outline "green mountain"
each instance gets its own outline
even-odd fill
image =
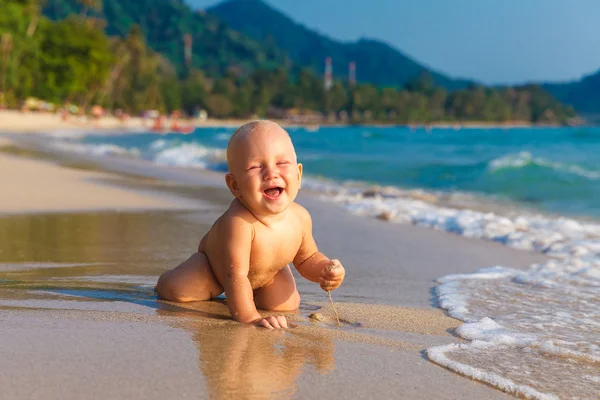
[[[598,71],[585,77],[578,81],[565,83],[549,83],[542,85],[545,89],[561,102],[572,106],[581,114],[585,116],[589,121],[600,122],[600,69]]]
[[[63,19],[70,14],[83,12],[106,20],[105,30],[107,34],[124,37],[134,24],[139,25],[147,40],[149,46],[169,59],[180,73],[185,70],[184,35],[191,34],[193,45],[192,67],[201,69],[210,75],[222,75],[232,68],[243,74],[259,68],[271,68],[286,63],[284,54],[273,44],[259,42],[231,29],[215,16],[192,10],[183,0],[134,0],[102,0],[102,10],[84,9],[79,0],[47,0],[43,11],[46,16],[54,20]]]
[[[429,70],[382,42],[367,40],[350,43],[337,42],[304,28],[259,0],[230,0],[206,12],[192,10],[183,0],[46,0],[44,14],[56,23],[42,19],[40,34],[30,39],[32,48],[19,57],[11,57],[12,65],[19,65],[18,60],[39,60],[32,54],[43,53],[44,57],[23,76],[45,78],[41,83],[33,80],[24,86],[19,78],[22,69],[3,66],[8,74],[3,90],[13,103],[29,95],[60,101],[66,99],[84,104],[97,101],[107,106],[137,112],[148,107],[164,110],[183,108],[190,112],[202,107],[219,117],[282,116],[288,111],[315,112],[326,117],[347,115],[353,122],[384,121],[401,123],[436,121],[529,121],[539,123],[564,123],[574,116],[573,110],[563,106],[539,86],[504,88],[485,88],[466,81],[454,80]],[[27,27],[28,12],[21,0],[1,0],[22,13],[6,22],[10,32],[15,22]],[[325,57],[332,57],[335,81],[330,90],[324,90],[322,77]],[[90,57],[100,51],[110,63],[94,76],[88,76],[90,83],[80,78],[97,66]],[[342,83],[349,61],[357,62],[358,86],[348,86]],[[187,34],[193,39],[192,70],[185,64],[184,39]],[[66,78],[57,79],[75,61],[82,66]],[[57,51],[63,48],[74,54],[88,54],[82,57],[56,57]],[[122,37],[108,40],[97,27],[102,27],[108,35]],[[28,37],[26,33],[14,31],[15,37]],[[78,39],[93,38],[79,47]],[[80,14],[86,18],[79,18],[72,13]]]
[[[332,57],[333,77],[347,79],[349,62],[354,61],[357,65],[357,81],[387,86],[402,86],[415,77],[428,71],[436,84],[450,90],[464,88],[472,85],[470,81],[453,79],[430,70],[387,44],[376,40],[362,39],[356,42],[346,43],[330,39],[304,27],[260,0],[229,0],[208,9],[207,13],[217,16],[234,29],[264,43],[275,43],[288,54],[291,60],[299,65],[309,67],[321,74],[324,72],[324,61],[326,57]]]

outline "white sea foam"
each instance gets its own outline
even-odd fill
[[[159,140],[156,140],[149,145],[150,149],[154,151],[159,151],[167,147],[168,143],[167,141],[162,139],[157,139]]]
[[[318,190],[328,190],[324,199],[340,204],[355,214],[376,217],[386,214],[388,220],[441,230],[469,237],[478,238],[499,242],[513,248],[538,252],[561,258],[570,257],[600,257],[600,224],[586,223],[563,217],[555,217],[523,212],[510,215],[500,215],[496,213],[446,207],[435,204],[438,200],[435,194],[419,191],[404,191],[393,188],[380,188],[373,190],[346,186],[341,188],[332,186],[323,180]]]
[[[451,344],[432,348],[427,350],[427,354],[430,359],[456,372],[480,381],[486,382],[506,392],[525,397],[528,399],[551,400],[558,400],[559,398],[552,394],[540,392],[530,386],[517,384],[511,380],[507,379],[500,375],[462,363],[455,361],[447,357],[446,354],[452,351],[459,351],[469,346],[472,348],[483,348],[492,346],[484,342],[475,341],[468,345],[464,344]]]
[[[129,156],[147,159],[152,161],[158,164],[183,167],[210,168],[226,161],[225,151],[222,149],[207,147],[194,142],[188,143],[172,140],[158,139],[153,142],[143,150],[136,147],[123,147],[111,144],[87,144],[75,142],[60,141],[53,144],[54,147],[60,150],[69,151],[81,154],[89,154],[98,156],[105,155],[112,155]]]
[[[139,157],[141,153],[138,148],[126,148],[110,144],[86,144],[71,142],[55,142],[52,146],[59,150],[74,152],[80,154],[88,154],[97,156],[108,155],[130,156]]]
[[[600,179],[600,171],[586,169],[578,165],[574,165],[556,162],[539,157],[535,157],[529,152],[524,151],[514,154],[509,154],[490,161],[488,165],[488,170],[491,172],[496,172],[504,169],[517,168],[522,168],[531,165],[547,168],[576,175],[594,180]]]
[[[153,161],[159,164],[166,165],[188,167],[208,168],[211,164],[215,164],[226,160],[225,151],[221,149],[207,147],[194,143],[182,143],[171,147],[163,141],[152,143],[153,150],[158,150],[153,156]]]
[[[440,206],[439,195],[420,191],[405,191],[395,188],[369,188],[355,184],[340,187],[324,180],[309,181],[308,186],[323,193],[323,198],[341,204],[353,213],[372,217],[385,216],[386,220],[432,228],[470,237],[496,241],[511,247],[548,254],[556,258],[523,271],[498,266],[483,269],[473,274],[452,275],[442,278],[436,290],[440,306],[448,311],[450,315],[465,322],[455,333],[471,343],[437,347],[427,350],[431,360],[457,372],[488,383],[508,392],[528,398],[543,399],[569,398],[586,399],[600,399],[600,330],[600,225],[562,217],[554,217],[522,211],[501,214]]]
[[[455,331],[458,335],[472,342],[468,344],[439,346],[427,350],[429,359],[450,369],[488,383],[515,394],[538,399],[553,398],[594,399],[600,396],[600,368],[600,259],[587,257],[552,260],[523,271],[499,267],[487,268],[472,274],[451,275],[440,279],[436,290],[440,305],[452,316],[466,322]]]

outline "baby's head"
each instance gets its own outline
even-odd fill
[[[264,120],[250,122],[238,128],[229,141],[227,149],[227,160],[229,172],[226,176],[226,182],[232,194],[236,197],[250,210],[255,214],[264,215],[281,213],[286,210],[296,197],[300,186],[302,174],[302,165],[298,164],[294,147],[289,134],[276,123]]]

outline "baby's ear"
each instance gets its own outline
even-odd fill
[[[300,163],[297,164],[298,168],[298,181],[300,184],[301,187],[301,182],[303,170],[303,165]]]
[[[225,177],[226,184],[228,187],[233,196],[237,198],[239,194],[239,190],[238,185],[234,177],[231,173],[227,173]]]

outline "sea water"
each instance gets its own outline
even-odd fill
[[[405,127],[325,127],[309,130],[291,126],[290,131],[305,172],[304,186],[320,193],[324,199],[338,203],[353,213],[442,230],[461,235],[495,241],[511,247],[548,254],[553,257],[551,261],[520,271],[498,266],[486,266],[476,273],[442,277],[436,289],[440,306],[465,323],[455,332],[467,342],[428,349],[427,354],[431,360],[457,372],[527,398],[557,398],[590,399],[600,398],[600,181],[600,128],[416,129]],[[159,164],[226,171],[225,148],[234,128],[203,128],[188,135],[141,133],[117,136],[84,135],[78,138],[61,138],[55,146],[73,151],[96,154],[115,154],[146,159]]]

